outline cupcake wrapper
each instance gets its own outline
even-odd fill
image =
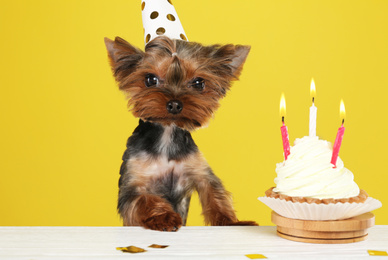
[[[317,204],[313,203],[311,204],[304,202],[303,203],[287,201],[281,199],[268,197],[259,197],[258,199],[280,215],[289,218],[307,220],[336,220],[345,219],[360,215],[373,210],[380,208],[382,204],[379,200],[369,197],[368,197],[366,201],[362,203],[351,203],[321,204]]]

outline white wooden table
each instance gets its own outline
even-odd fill
[[[388,226],[375,226],[369,229],[369,238],[365,241],[349,244],[324,245],[320,244],[308,244],[286,240],[276,236],[276,227],[267,226],[259,227],[182,227],[179,231],[174,233],[153,231],[137,227],[0,227],[0,259],[44,260],[49,259],[134,259],[247,259],[246,254],[261,254],[270,259],[342,259],[388,259],[388,256],[369,256],[367,250],[375,250],[388,251]],[[123,247],[133,245],[146,249],[147,252],[135,254],[126,253],[116,250],[116,247]],[[166,249],[147,248],[150,244],[170,245]]]

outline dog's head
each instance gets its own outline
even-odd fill
[[[219,100],[224,97],[230,87],[231,81],[237,80],[250,49],[250,46],[234,45],[220,45],[204,46],[198,43],[176,40],[175,41],[163,36],[156,38],[147,44],[144,52],[117,36],[114,41],[104,38],[113,72],[120,89],[125,93],[129,100],[128,104],[134,116],[138,117],[146,121],[156,122],[165,125],[174,124],[179,127],[190,131],[196,128],[206,125],[219,105]]]

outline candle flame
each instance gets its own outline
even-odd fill
[[[345,115],[346,117],[345,106],[343,100],[344,99],[341,99],[340,106],[340,118],[342,122],[343,125],[345,118]]]
[[[312,77],[310,87],[310,96],[312,99],[314,103],[314,100],[316,96],[316,89],[314,80]]]
[[[281,94],[280,105],[280,115],[282,118],[283,121],[286,114],[286,104],[285,97],[284,93]]]

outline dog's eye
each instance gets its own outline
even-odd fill
[[[158,77],[153,74],[147,74],[145,77],[145,83],[146,87],[150,87],[157,86],[159,82],[159,81]]]
[[[205,80],[203,78],[197,77],[199,78],[196,78],[192,81],[191,82],[189,86],[197,90],[202,91],[205,87]]]

